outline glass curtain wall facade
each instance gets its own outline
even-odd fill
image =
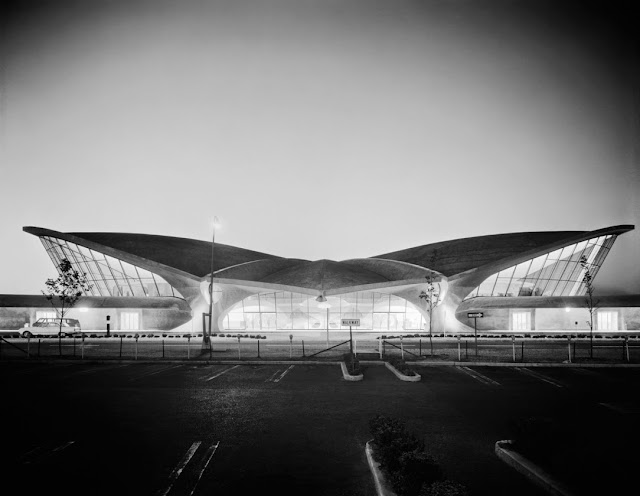
[[[361,324],[357,330],[395,331],[410,330],[418,331],[424,329],[425,319],[415,306],[402,298],[388,294],[372,292],[361,292],[327,297],[327,302],[331,305],[329,309],[320,308],[317,301],[312,296],[287,292],[279,292],[253,295],[236,304],[223,320],[224,330],[324,330],[328,329],[332,330],[349,329],[341,326],[341,318],[360,318]]]
[[[76,244],[55,238],[47,237],[40,237],[42,242],[48,254],[57,268],[63,259],[67,259],[77,271],[85,273],[91,288],[89,293],[93,296],[108,296],[153,297],[162,296],[183,298],[181,294],[161,277],[146,270],[118,259]]]
[[[505,296],[512,297],[535,296],[573,296],[585,294],[586,290],[583,280],[585,271],[579,263],[582,256],[586,258],[590,273],[594,279],[616,238],[616,235],[608,235],[579,242],[526,261],[503,270],[487,278],[464,299],[480,296]]]

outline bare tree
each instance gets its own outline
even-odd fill
[[[68,259],[62,259],[58,266],[59,276],[55,279],[48,279],[45,284],[47,289],[42,292],[58,314],[59,324],[58,342],[59,352],[61,356],[61,343],[63,319],[84,293],[89,291],[91,287],[88,283],[86,273],[82,273],[75,270]]]
[[[584,273],[583,280],[586,290],[586,296],[584,305],[588,311],[589,315],[589,319],[587,323],[590,329],[590,358],[593,358],[593,336],[594,320],[599,301],[594,299],[594,292],[595,288],[592,283],[593,277],[590,271],[590,266],[585,256],[582,255],[579,262],[583,269]]]
[[[426,304],[426,308],[429,318],[429,328],[430,350],[431,355],[433,355],[432,330],[433,316],[434,310],[438,303],[440,294],[434,284],[433,277],[430,275],[425,277],[427,278],[426,290],[424,290],[419,294],[419,298],[425,300]]]

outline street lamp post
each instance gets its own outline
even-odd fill
[[[218,220],[217,216],[214,216],[211,252],[210,282],[209,285],[209,306],[208,325],[208,329],[203,334],[203,344],[210,348],[211,344],[210,339],[211,334],[212,324],[213,296],[212,298],[213,290],[214,259],[215,238],[216,230],[218,224]]]

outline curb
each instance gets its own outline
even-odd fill
[[[365,451],[367,459],[374,482],[376,490],[377,496],[397,496],[397,494],[386,487],[386,482],[385,478],[380,469],[380,463],[375,461],[373,458],[372,450],[370,444],[371,441],[367,441],[365,447]]]
[[[415,372],[415,375],[411,376],[406,375],[402,373],[398,370],[392,365],[388,362],[384,362],[385,367],[393,372],[396,376],[399,379],[406,382],[417,382],[421,380],[421,376]]]
[[[501,460],[511,467],[525,476],[530,480],[544,489],[550,494],[557,496],[574,496],[574,494],[565,486],[551,476],[541,468],[520,454],[504,447],[514,444],[512,440],[504,440],[495,442],[495,453]]]
[[[349,374],[345,363],[343,362],[339,362],[341,367],[342,373],[345,380],[350,381],[362,381],[363,379],[363,374],[355,375],[353,375]]]
[[[415,361],[413,364],[423,366],[480,366],[503,367],[542,367],[587,368],[639,368],[640,364],[634,363],[580,363],[536,362],[477,362],[449,361],[437,362]]]

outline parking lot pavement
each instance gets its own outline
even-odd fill
[[[454,367],[416,367],[423,380],[414,384],[400,381],[384,366],[363,364],[365,381],[345,382],[338,365],[150,363],[74,363],[0,363],[4,389],[0,420],[3,426],[0,460],[7,488],[12,481],[24,488],[23,494],[63,491],[67,494],[195,494],[245,494],[277,489],[281,495],[318,494],[370,496],[375,493],[364,455],[364,443],[371,438],[367,421],[378,413],[404,418],[410,430],[422,437],[450,476],[466,484],[476,494],[513,494],[537,496],[543,493],[500,461],[492,451],[495,441],[513,436],[513,421],[528,415],[554,417],[602,415],[634,425],[640,405],[630,393],[631,384],[640,377],[640,371],[612,369],[535,368],[534,375],[507,367],[469,367],[463,371]],[[36,468],[39,478],[29,477]]]

